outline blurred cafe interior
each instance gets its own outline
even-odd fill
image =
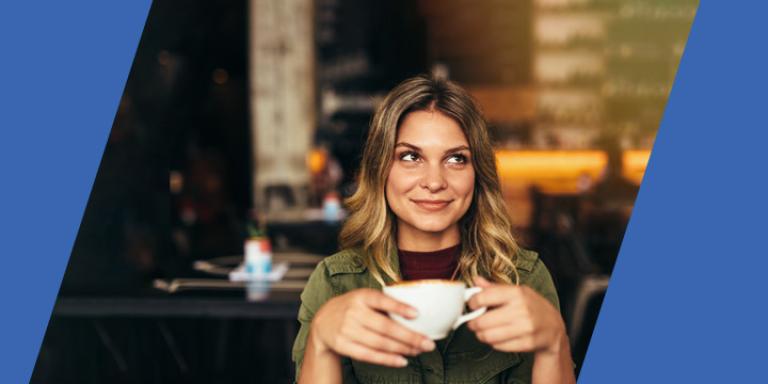
[[[345,215],[340,202],[355,189],[355,171],[373,110],[386,92],[406,77],[426,73],[447,77],[466,87],[482,107],[493,135],[504,194],[522,246],[539,252],[555,279],[577,369],[581,366],[643,175],[698,2],[693,0],[487,0],[236,0],[224,2],[155,0],[143,32],[35,368],[32,383],[281,383],[293,381],[291,345],[298,328],[299,294],[315,264],[338,249],[337,236]],[[272,247],[273,264],[288,267],[281,279],[265,287],[229,280],[228,275],[244,258],[244,243],[255,230],[265,233]]]

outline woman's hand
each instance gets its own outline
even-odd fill
[[[311,325],[309,340],[313,345],[314,353],[325,354],[329,353],[346,356],[359,361],[394,367],[405,367],[408,361],[402,356],[413,356],[435,348],[434,342],[425,336],[407,329],[388,317],[384,312],[391,312],[407,318],[415,318],[418,314],[415,309],[373,289],[358,289],[332,299],[325,303],[315,315]]]
[[[479,340],[490,345],[495,349],[506,352],[534,352],[534,362],[531,381],[536,384],[566,384],[576,383],[572,363],[568,339],[566,335],[564,323],[559,312],[549,301],[527,286],[492,284],[482,278],[475,278],[475,284],[484,289],[471,298],[468,304],[473,309],[484,307],[490,308],[486,313],[468,323],[468,327],[474,332]]]
[[[486,307],[490,308],[486,313],[468,323],[468,328],[475,333],[478,340],[490,345],[495,349],[506,352],[534,352],[538,355],[547,354],[557,355],[567,344],[567,340],[564,323],[559,312],[549,301],[527,286],[517,285],[493,284],[478,276],[475,280],[476,285],[483,288],[481,292],[473,296],[468,303],[471,309]]]

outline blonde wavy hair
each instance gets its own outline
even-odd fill
[[[471,96],[462,88],[451,81],[422,76],[418,76],[404,81],[392,90],[385,98],[374,114],[363,152],[361,164],[357,178],[357,189],[345,202],[350,214],[340,233],[340,244],[342,248],[359,248],[366,256],[363,261],[376,280],[384,286],[384,275],[395,281],[401,280],[391,265],[391,258],[396,250],[397,218],[388,206],[385,194],[385,187],[394,155],[397,134],[400,123],[408,113],[421,110],[439,111],[459,123],[468,142],[475,172],[475,182],[473,199],[468,210],[459,222],[461,237],[461,253],[457,272],[459,277],[466,282],[481,274],[495,282],[511,283],[513,275],[515,284],[519,280],[514,258],[518,250],[518,246],[512,234],[512,227],[501,192],[495,157],[484,118]]]

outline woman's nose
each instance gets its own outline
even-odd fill
[[[446,181],[444,176],[442,167],[433,165],[426,167],[421,183],[422,188],[428,189],[431,192],[436,192],[446,188]]]

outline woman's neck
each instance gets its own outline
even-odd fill
[[[457,224],[441,232],[425,232],[407,226],[399,225],[397,233],[397,245],[399,249],[408,251],[421,252],[430,252],[445,249],[459,244],[460,240],[460,233]]]

